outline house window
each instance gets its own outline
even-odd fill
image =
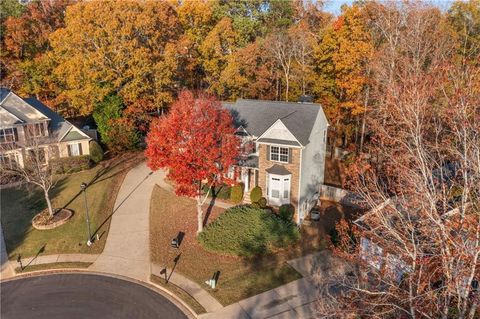
[[[68,155],[71,156],[78,156],[82,155],[82,147],[81,143],[74,143],[72,144],[68,144]]]
[[[16,154],[7,154],[5,155],[0,155],[0,163],[5,166],[11,168],[16,167],[18,164],[18,155]]]
[[[278,188],[276,187],[272,187],[271,196],[273,198],[280,198],[280,190],[275,188]],[[272,178],[272,184],[276,184],[275,185],[280,183],[280,179],[278,178]]]
[[[44,123],[34,123],[36,124],[31,124],[26,127],[26,135],[29,137],[39,137],[46,136],[46,133]]]
[[[272,161],[276,161],[286,163],[290,162],[289,161],[289,149],[287,148],[272,146],[270,148],[270,160]]]
[[[289,197],[289,191],[290,185],[289,178],[284,178],[284,199],[288,199]]]
[[[5,129],[0,129],[0,143],[5,143],[12,142],[16,141],[16,134],[17,136],[16,128],[7,128]]]

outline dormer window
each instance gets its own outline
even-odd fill
[[[284,163],[288,163],[289,161],[289,150],[288,148],[273,146],[271,146],[270,149],[270,160]]]

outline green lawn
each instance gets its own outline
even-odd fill
[[[172,268],[200,284],[224,305],[227,305],[271,289],[300,278],[302,276],[288,265],[285,261],[297,255],[297,249],[301,244],[272,254],[248,258],[225,255],[206,250],[200,245],[195,236],[196,226],[196,215],[195,200],[183,197],[179,197],[157,186],[153,191],[151,204],[150,225],[151,257],[153,262]],[[218,285],[214,290],[210,289],[204,282],[212,276],[215,271],[220,271]],[[172,238],[176,237],[178,232],[186,233],[179,249],[170,248],[170,242]],[[217,218],[224,210],[217,207],[209,208],[205,205],[205,211],[209,211],[209,220],[211,221]],[[174,259],[178,261],[175,266]]]
[[[0,190],[1,218],[9,259],[16,259],[19,254],[23,257],[61,253],[100,253],[103,249],[108,232],[110,218],[117,193],[125,174],[131,166],[138,162],[138,154],[125,154],[123,156],[102,162],[93,169],[61,177],[55,187],[51,192],[53,205],[56,208],[64,207],[73,210],[74,215],[66,224],[51,230],[36,230],[31,225],[31,219],[46,207],[45,201],[41,191],[28,185]],[[86,246],[87,232],[85,214],[84,198],[79,186],[83,182],[88,183],[87,195],[92,231],[99,234],[100,240],[90,247]]]

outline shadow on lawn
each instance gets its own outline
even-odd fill
[[[34,230],[31,226],[31,221],[34,216],[46,208],[46,203],[43,193],[40,189],[28,184],[2,189],[2,197],[9,196],[8,205],[2,204],[2,212],[9,212],[2,214],[2,224],[7,252],[11,252],[20,246],[28,235]],[[112,173],[113,170],[119,168],[121,164],[128,168],[137,162],[138,154],[127,154],[121,157],[100,163],[101,168],[96,173],[90,180],[85,182],[90,186],[113,177],[124,172],[122,170]],[[50,190],[50,196],[55,207],[55,199],[66,189],[68,182],[68,176],[61,176],[54,187]],[[68,208],[82,193],[79,183],[77,192],[60,207],[56,206],[56,208]],[[37,257],[45,251],[45,247],[48,245],[48,241],[41,244],[42,246],[35,257]],[[95,230],[94,236],[103,227],[111,216],[111,215]],[[74,214],[85,214],[85,211],[74,211]]]
[[[322,217],[319,222],[303,225],[299,227],[300,237],[298,241],[284,249],[272,250],[270,251],[261,249],[257,250],[258,242],[262,242],[265,238],[265,234],[257,234],[250,240],[242,243],[243,247],[246,251],[258,252],[252,257],[243,259],[243,264],[254,272],[260,269],[272,269],[272,271],[264,271],[262,276],[256,277],[250,286],[243,291],[244,296],[251,296],[270,289],[264,282],[274,282],[279,286],[298,278],[299,275],[297,271],[287,263],[287,261],[305,256],[322,251],[329,248],[330,242],[330,235],[336,224],[342,218],[353,219],[358,212],[358,209],[344,206],[338,203],[330,202],[323,202],[319,209]],[[287,245],[292,234],[280,224],[272,224],[269,230],[270,234],[277,234],[277,239],[281,246]],[[336,267],[325,260],[323,254],[320,254],[314,262],[312,268],[321,273],[330,273],[336,271],[331,267]],[[288,286],[291,291],[283,292],[288,296],[295,297],[296,291],[303,291],[308,288],[304,281],[296,281]],[[275,301],[271,301],[271,295],[265,295],[266,298],[260,297],[258,306],[266,307],[275,306]],[[320,288],[321,283],[318,278],[325,278],[321,274],[319,277],[312,278],[308,280]],[[263,286],[264,284],[264,289],[258,289]]]

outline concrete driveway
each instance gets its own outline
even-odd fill
[[[117,196],[111,222],[107,240],[104,250],[89,269],[94,271],[118,274],[143,281],[148,281],[150,277],[149,228],[149,218],[151,194],[155,185],[168,189],[172,187],[164,182],[165,175],[164,171],[153,172],[146,166],[146,162],[142,162],[128,172],[124,180]]]

